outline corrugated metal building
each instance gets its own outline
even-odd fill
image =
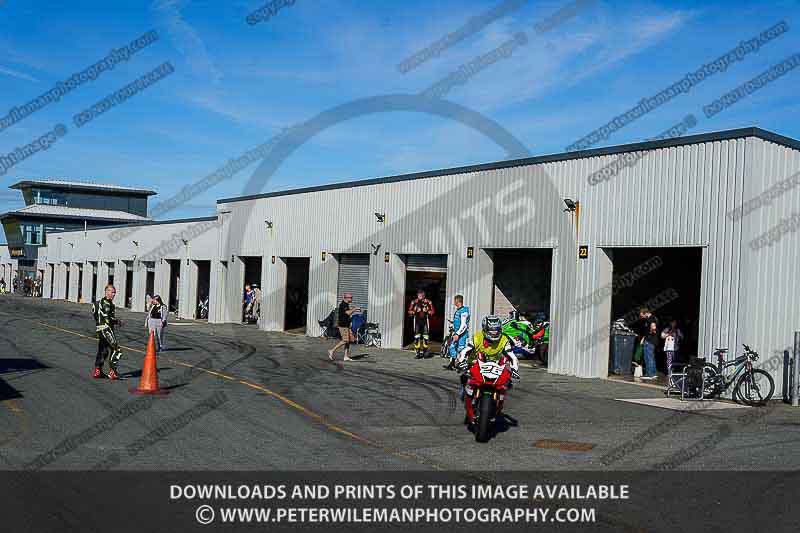
[[[16,259],[11,258],[9,248],[7,244],[2,244],[0,247],[0,279],[5,280],[7,289],[10,291],[11,283],[17,272],[17,266]]]
[[[211,322],[240,321],[243,283],[260,280],[264,295],[260,327],[267,330],[290,330],[304,327],[308,336],[321,334],[317,322],[328,314],[344,289],[356,293],[371,320],[380,324],[384,346],[402,347],[407,341],[406,309],[411,293],[424,286],[443,306],[438,315],[451,315],[453,294],[461,293],[473,311],[473,330],[485,314],[516,309],[528,315],[544,312],[552,321],[549,371],[587,377],[607,377],[609,369],[608,329],[613,318],[634,316],[642,305],[654,308],[657,315],[678,318],[690,334],[684,349],[708,355],[717,346],[735,348],[745,341],[760,351],[780,390],[781,365],[776,362],[800,326],[796,311],[798,238],[791,220],[799,196],[791,178],[800,168],[800,142],[755,128],[749,128],[680,138],[223,200],[218,201],[219,226],[164,260],[210,260]],[[61,234],[64,241],[75,241],[74,251],[49,244],[48,273],[56,272],[55,296],[64,297],[65,263],[100,261],[135,261],[133,249],[105,244],[102,230]],[[181,224],[142,225],[140,242],[153,246]],[[753,200],[786,179],[790,184],[770,196],[768,205],[755,206]],[[189,280],[181,300],[194,300]],[[157,267],[157,279],[167,279],[162,267]],[[744,216],[734,215],[748,201]],[[572,209],[565,210],[565,199],[571,200]],[[189,270],[180,279],[193,279]]]
[[[127,230],[120,239],[117,232],[119,226],[86,231],[58,232],[52,233],[48,246],[40,251],[38,268],[44,272],[43,296],[78,302],[90,302],[102,297],[104,285],[112,281],[117,289],[115,304],[139,311],[145,311],[145,296],[158,294],[182,317],[194,317],[197,298],[209,295],[211,271],[216,271],[220,254],[217,216],[164,222],[149,222],[123,226]]]

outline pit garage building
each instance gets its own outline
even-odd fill
[[[660,319],[676,318],[685,331],[684,354],[710,354],[715,347],[753,345],[781,388],[782,358],[800,324],[797,311],[800,210],[798,205],[800,142],[755,127],[627,145],[220,200],[216,218],[132,226],[137,232],[115,243],[109,242],[110,229],[60,233],[62,245],[49,243],[45,262],[45,296],[86,300],[86,286],[102,286],[112,268],[118,288],[133,309],[142,309],[148,282],[156,292],[178,295],[179,313],[189,318],[207,277],[211,322],[241,322],[242,285],[257,281],[263,289],[262,313],[258,328],[320,335],[319,321],[335,307],[343,291],[353,292],[355,303],[367,309],[369,321],[379,323],[384,347],[403,348],[410,340],[407,306],[417,289],[424,289],[437,308],[433,337],[442,336],[455,294],[462,294],[473,311],[473,332],[483,316],[517,311],[528,317],[544,314],[552,321],[549,372],[604,378],[609,374],[609,326],[615,318],[634,318],[641,306],[651,307]],[[200,223],[210,228],[144,264],[139,249],[155,248]]]

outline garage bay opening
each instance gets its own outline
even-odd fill
[[[107,271],[108,275],[107,280],[107,284],[114,285],[115,271],[115,263],[113,262],[106,262]]]
[[[97,295],[98,273],[97,271],[98,267],[98,262],[90,262],[90,267],[92,270],[92,276],[91,297],[91,301],[94,302],[98,300]]]
[[[493,270],[492,285],[492,313],[509,321],[504,330],[515,342],[515,352],[519,358],[537,358],[543,365],[548,363],[553,252],[551,248],[534,248],[532,249],[489,249],[485,251],[492,263]]]
[[[145,278],[144,310],[148,310],[150,305],[149,298],[155,295],[155,261],[146,261],[143,262],[146,273]]]
[[[639,341],[646,328],[646,320],[640,318],[640,309],[648,309],[657,322],[648,344],[655,344],[655,359],[659,383],[664,384],[668,369],[666,349],[674,345],[667,343],[669,336],[677,344],[675,353],[671,355],[673,364],[686,362],[698,353],[698,326],[700,311],[701,277],[703,247],[676,247],[654,248],[621,247],[602,249],[604,285],[610,287],[610,299],[599,292],[577,302],[582,306],[602,305],[601,314],[607,317],[605,324],[611,324],[610,339],[603,338],[594,349],[608,350],[609,374],[629,377],[632,373],[631,358],[635,356]],[[637,360],[646,376],[645,360],[643,356]]]
[[[167,302],[169,311],[177,314],[179,307],[180,267],[180,260],[165,260],[168,264],[169,275],[168,298]]]
[[[70,275],[71,267],[70,263],[65,263],[66,275],[65,284],[66,282],[65,289],[65,299],[69,301],[70,291]]]
[[[77,300],[79,303],[83,303],[83,270],[84,266],[81,262],[78,266],[78,279]]]
[[[197,273],[197,285],[195,307],[194,318],[204,320],[208,319],[211,268],[211,262],[207,260],[199,260],[195,262]]]
[[[284,330],[291,333],[305,334],[306,330],[309,290],[309,280],[310,258],[280,258],[286,265],[286,297]]]
[[[123,263],[125,266],[125,283],[124,306],[129,309],[132,309],[132,304],[133,284],[134,280],[133,265],[133,261],[124,261]]]
[[[245,302],[242,306],[242,322],[246,324],[257,324],[261,313],[261,303],[259,295],[264,296],[260,286],[262,277],[262,258],[258,256],[249,257],[243,256],[239,258],[243,264],[243,270],[242,301]],[[251,293],[248,295],[247,291],[249,286]]]
[[[434,314],[428,319],[428,325],[430,342],[428,348],[429,354],[439,353],[444,334],[445,314],[449,311],[446,302],[447,261],[447,255],[423,254],[413,255],[409,254],[404,257],[406,269],[404,309],[405,320],[403,338],[403,346],[407,349],[414,349],[415,335],[415,317],[408,314],[409,305],[416,299],[418,290],[423,290],[427,299],[431,301],[434,308]]]

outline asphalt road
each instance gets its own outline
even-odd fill
[[[769,408],[717,410],[687,413],[622,402],[618,398],[661,398],[659,390],[630,384],[553,375],[525,363],[506,407],[511,419],[490,444],[478,444],[464,426],[455,373],[442,370],[440,358],[417,362],[409,352],[360,348],[361,361],[343,364],[329,363],[326,353],[333,341],[256,330],[253,326],[217,325],[187,321],[171,323],[166,332],[168,351],[159,357],[159,379],[172,393],[162,398],[132,396],[127,389],[137,386],[146,342],[143,313],[118,312],[126,324],[118,333],[125,352],[120,367],[126,380],[116,382],[90,379],[96,346],[89,306],[5,295],[0,296],[0,469],[253,470],[480,470],[486,472],[509,470],[681,470],[797,470],[800,465],[800,411],[775,401]],[[480,453],[480,462],[469,459]]]

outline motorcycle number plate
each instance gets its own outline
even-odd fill
[[[494,379],[499,378],[504,368],[496,363],[490,362],[486,363],[480,363],[480,369],[481,373],[485,378]]]

